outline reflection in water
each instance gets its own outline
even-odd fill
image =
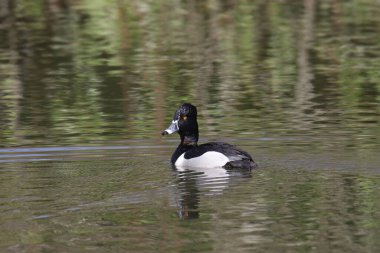
[[[197,180],[198,175],[189,169],[184,171],[180,171],[177,175],[178,179],[177,185],[178,184],[179,195],[178,198],[178,214],[180,218],[185,219],[190,219],[199,218],[199,192]]]
[[[199,218],[200,214],[199,208],[200,204],[200,196],[217,196],[222,195],[224,190],[230,185],[233,179],[250,177],[252,172],[248,170],[227,170],[221,167],[219,168],[196,168],[192,169],[180,168],[175,168],[177,180],[176,184],[179,192],[178,201],[178,214],[181,219],[190,219]]]
[[[273,152],[257,155],[261,162],[261,168],[252,172],[220,169],[210,170],[171,170],[168,159],[172,150],[171,146],[141,146],[135,147],[124,147],[68,148],[17,149],[12,161],[0,162],[0,210],[1,214],[0,247],[1,251],[7,252],[10,247],[18,251],[32,247],[48,247],[60,252],[76,250],[81,252],[84,247],[90,247],[99,251],[126,252],[203,252],[207,251],[222,252],[239,252],[248,249],[262,252],[303,251],[314,247],[326,253],[336,248],[339,253],[351,248],[362,253],[368,246],[377,250],[380,246],[377,237],[380,231],[379,195],[380,191],[379,158],[356,157],[352,152],[347,154],[335,153],[310,154],[292,149],[279,153]],[[23,162],[24,157],[17,154],[29,152],[32,156],[49,157],[48,161]],[[13,154],[11,149],[3,151],[6,160]],[[332,241],[335,245],[326,245],[325,241]]]
[[[334,1],[259,1],[254,3],[214,1],[208,5],[197,1],[191,1],[180,4],[176,1],[154,3],[127,1],[97,1],[95,5],[83,0],[73,2],[64,0],[31,2],[26,0],[13,1],[1,0],[0,27],[0,146],[15,146],[82,145],[86,143],[101,143],[115,140],[152,138],[162,128],[172,112],[168,110],[185,101],[192,102],[202,108],[200,118],[203,135],[214,137],[222,132],[223,136],[259,138],[264,137],[282,138],[290,136],[315,136],[315,147],[321,149],[357,148],[361,150],[378,146],[379,90],[378,82],[379,54],[377,8],[375,3],[357,0],[357,4]]]
[[[85,0],[0,0],[0,152],[0,252],[7,252],[248,252],[380,252],[379,164],[380,142],[380,47],[379,38],[380,10],[378,1],[361,0],[345,1],[329,0],[273,1],[168,0],[163,1]],[[208,171],[179,170],[173,175],[167,160],[173,149],[173,140],[162,140],[157,136],[172,116],[172,108],[186,101],[199,105],[202,142],[225,141],[242,147],[254,155],[262,169],[247,175],[241,172],[220,170]]]

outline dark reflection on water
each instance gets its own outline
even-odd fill
[[[294,1],[136,1],[0,0],[0,252],[208,252],[367,252],[379,252],[379,218],[380,88],[380,45],[379,36],[380,10],[378,2],[365,0],[345,1],[310,0]],[[233,171],[172,171],[168,160],[177,143],[177,138],[161,139],[159,134],[171,119],[173,110],[186,100],[198,106],[201,142],[223,141],[238,145],[252,154],[260,169],[249,174]]]
[[[200,195],[215,196],[222,195],[224,190],[229,187],[229,185],[234,183],[232,181],[238,178],[251,178],[251,171],[232,170],[228,171],[223,168],[204,169],[200,168],[198,169],[189,169],[177,171],[176,175],[178,179],[177,182],[177,187],[179,192],[178,209],[178,214],[181,219],[190,219],[199,218],[200,214],[199,208],[200,202]]]
[[[178,172],[178,186],[180,193],[178,207],[178,214],[180,218],[189,219],[199,218],[199,190],[197,184],[197,174],[191,171]]]

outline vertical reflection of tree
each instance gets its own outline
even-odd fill
[[[119,84],[121,88],[123,100],[122,103],[122,107],[125,117],[125,126],[130,132],[134,132],[133,131],[134,124],[130,124],[133,114],[130,112],[136,111],[138,105],[137,101],[137,97],[132,94],[133,78],[132,72],[133,70],[133,62],[134,56],[132,52],[133,51],[132,42],[132,31],[130,31],[130,26],[131,18],[129,12],[135,12],[134,6],[126,4],[122,1],[118,1],[118,19],[120,39],[120,49],[123,69],[123,73],[120,80]]]
[[[189,10],[188,22],[189,46],[193,62],[194,74],[194,80],[196,87],[194,97],[199,98],[199,104],[202,108],[202,113],[208,121],[210,118],[207,109],[209,98],[208,90],[207,88],[210,83],[210,78],[212,69],[212,65],[215,59],[214,52],[217,46],[215,41],[215,32],[212,26],[212,21],[215,17],[215,7],[211,7],[207,6],[206,2],[194,0],[190,0],[188,3],[188,12]],[[213,45],[211,41],[215,42]]]
[[[299,119],[303,118],[307,112],[306,110],[310,108],[310,100],[314,97],[313,90],[313,86],[312,82],[313,78],[313,72],[311,68],[310,57],[310,50],[312,47],[314,37],[315,15],[315,0],[304,0],[304,9],[303,24],[298,45],[298,56],[297,60],[298,70],[298,81],[295,88],[295,97],[296,103],[298,110],[298,115]]]
[[[192,171],[184,171],[182,172],[178,172],[177,179],[178,177],[178,186],[180,193],[179,192],[178,209],[178,214],[180,218],[185,219],[195,219],[199,218],[199,190],[197,184],[197,179],[198,175],[197,175]]]
[[[43,6],[47,14],[57,13],[67,9],[69,5],[70,4],[66,1],[68,0],[45,0],[44,2],[44,6]],[[51,18],[54,16],[47,16],[47,18]]]
[[[166,126],[165,115],[165,99],[167,96],[167,82],[166,78],[170,75],[167,66],[170,63],[163,57],[158,57],[155,61],[155,67],[158,71],[154,73],[154,77],[155,83],[151,85],[153,85],[153,102],[155,110],[154,111],[154,121],[157,129],[162,129]],[[169,23],[172,17],[168,15],[166,10],[171,7],[167,3],[163,3],[160,7],[158,15],[158,22],[159,26],[164,28],[168,27],[168,29],[159,29],[156,36],[156,46],[154,54],[158,56],[165,55],[168,50],[167,38],[170,38],[170,32],[171,34]]]
[[[8,82],[0,83],[0,89],[4,85],[9,85],[4,90],[12,91],[11,92],[12,101],[6,100],[0,100],[0,121],[2,126],[9,125],[13,132],[13,136],[7,136],[4,139],[1,135],[4,131],[0,131],[0,139],[4,140],[11,137],[12,139],[17,138],[15,131],[19,126],[20,99],[22,98],[23,88],[20,79],[20,71],[18,63],[19,55],[17,48],[18,42],[18,38],[15,8],[17,3],[16,0],[5,0],[0,2],[0,20],[2,20],[0,27],[6,29],[7,38],[5,36],[6,43],[8,47],[4,50],[9,50],[10,54],[9,59],[9,66],[11,74],[7,77],[0,79],[4,80],[8,79]]]
[[[224,108],[230,106],[227,101],[231,99],[233,87],[237,82],[233,78],[235,74],[235,66],[233,52],[233,42],[234,38],[233,29],[233,15],[236,4],[232,1],[211,1],[207,3],[204,1],[193,0],[188,2],[187,10],[189,11],[187,29],[189,42],[188,46],[190,50],[193,64],[195,91],[194,96],[197,100],[198,105],[202,108],[202,115],[207,123],[203,125],[208,128],[208,132],[214,132],[218,130],[214,128],[214,120],[209,109],[209,105],[217,103]]]
[[[72,61],[73,55],[69,52],[62,53],[59,49],[54,48],[54,43],[53,38],[62,32],[61,30],[60,17],[65,14],[67,4],[63,4],[65,0],[58,1],[52,0],[41,2],[41,7],[44,18],[36,22],[41,22],[41,28],[24,31],[21,29],[18,31],[23,40],[18,41],[18,46],[21,58],[19,62],[20,68],[20,78],[23,88],[23,105],[20,109],[20,120],[24,126],[27,126],[33,129],[30,134],[39,137],[46,137],[52,129],[53,122],[51,117],[54,113],[54,109],[47,106],[51,101],[49,88],[52,89],[52,84],[48,81],[51,77],[50,75],[58,69],[58,65],[64,61]],[[73,80],[66,82],[74,86]]]
[[[256,35],[255,45],[257,48],[256,52],[255,50],[257,62],[260,63],[264,62],[268,56],[269,43],[270,35],[270,25],[269,20],[270,14],[268,13],[269,1],[262,0],[258,2],[256,10],[253,16],[255,20],[254,32]],[[261,64],[256,64],[255,67],[261,67]],[[260,73],[260,69],[256,69],[256,72]]]
[[[252,31],[255,35],[253,43],[254,43],[255,50],[253,50],[255,62],[253,65],[253,83],[249,85],[259,84],[261,86],[257,89],[265,94],[262,95],[267,98],[269,96],[270,88],[268,81],[270,81],[265,79],[266,75],[264,73],[268,72],[267,71],[265,63],[268,57],[268,52],[271,32],[270,29],[271,29],[269,20],[270,16],[268,10],[270,2],[265,0],[258,1],[258,3],[253,14],[254,22],[254,31]],[[254,106],[255,100],[255,89],[250,88],[250,94],[245,96],[248,101],[244,102],[250,105],[250,107]],[[266,82],[269,85],[265,85]],[[263,99],[264,101],[267,99]]]
[[[269,101],[269,97],[271,90],[269,79],[270,75],[268,75],[269,71],[267,61],[268,61],[272,28],[270,24],[270,18],[271,16],[269,11],[270,1],[260,0],[255,5],[251,5],[249,11],[238,9],[238,14],[243,22],[241,21],[235,25],[243,27],[236,27],[236,32],[233,36],[235,37],[234,46],[238,49],[240,56],[236,59],[239,63],[237,72],[239,76],[236,76],[234,82],[240,92],[237,93],[238,105],[238,109],[261,109],[263,103]],[[246,46],[244,37],[249,38],[250,45]],[[249,16],[249,20],[244,19],[244,16]]]

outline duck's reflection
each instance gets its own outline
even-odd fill
[[[251,171],[243,170],[227,170],[223,168],[179,168],[173,167],[177,181],[178,196],[177,201],[178,211],[178,216],[182,219],[195,219],[200,217],[200,200],[201,196],[210,196],[221,195],[225,189],[232,185],[235,180],[233,179],[246,178],[251,177]]]

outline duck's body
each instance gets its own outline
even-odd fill
[[[170,162],[177,167],[199,167],[208,168],[219,167],[230,168],[253,169],[257,167],[257,165],[248,153],[239,149],[232,145],[220,142],[212,142],[200,145],[197,145],[199,133],[198,135],[197,112],[196,107],[190,104],[185,103],[177,110],[173,118],[172,124],[162,134],[164,135],[173,133],[178,131],[181,138],[181,142],[173,154]]]
[[[213,167],[240,168],[251,169],[257,166],[253,161],[250,155],[244,151],[241,150],[232,145],[226,143],[218,142],[211,142],[197,146],[179,145],[173,155],[171,161],[175,166],[180,167],[202,167],[209,168]]]

